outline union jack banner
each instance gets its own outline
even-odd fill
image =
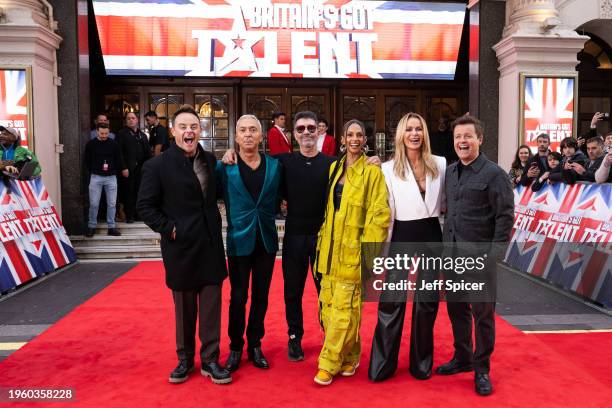
[[[4,183],[0,183],[0,239],[2,243],[0,247],[0,292],[6,291],[39,276],[76,261],[76,254],[57,213],[40,178],[28,181],[10,180]]]
[[[7,127],[15,128],[20,133],[21,139],[21,145],[27,147],[28,127],[28,115],[27,82],[26,73],[26,69],[2,69],[0,72],[0,125]]]
[[[509,265],[519,270],[547,280],[554,284],[612,308],[612,259],[609,255],[612,251],[612,184],[584,184],[580,183],[572,185],[559,183],[545,186],[538,192],[533,192],[530,187],[519,186],[515,190],[515,221],[505,261]]]
[[[465,3],[437,3],[390,1],[332,0],[94,0],[94,9],[106,72],[110,75],[154,75],[177,76],[348,78],[454,79],[465,14]]]
[[[552,151],[558,151],[559,145],[564,138],[573,136],[574,108],[574,92],[575,78],[556,78],[526,77],[524,85],[524,107],[523,111],[524,119],[524,144],[528,145],[535,154],[537,150],[537,135],[545,133],[550,136],[551,147]]]

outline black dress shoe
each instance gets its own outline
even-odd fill
[[[114,228],[109,228],[108,231],[108,235],[111,236],[121,236],[121,232],[118,229]]]
[[[85,236],[89,238],[93,237],[95,233],[95,229],[93,228],[87,228],[85,235]]]
[[[431,378],[432,372],[431,371],[427,372],[423,372],[415,370],[409,370],[410,374],[416,379],[421,380],[427,380]]]
[[[473,370],[473,365],[470,363],[463,363],[454,358],[447,363],[440,366],[436,368],[436,373],[440,375],[450,375],[459,373],[464,372],[468,372]]]
[[[182,383],[188,379],[189,373],[193,371],[194,367],[193,361],[179,360],[177,367],[173,370],[169,377],[169,383]]]
[[[223,368],[219,365],[217,361],[207,363],[202,363],[201,374],[205,377],[210,377],[214,384],[226,384],[232,382],[231,374],[228,370]]]
[[[266,359],[262,352],[261,347],[254,347],[256,348],[249,349],[248,352],[248,359],[253,362],[254,366],[258,368],[267,369],[269,368],[269,364]]]
[[[301,339],[294,337],[289,339],[288,346],[288,360],[295,362],[304,360],[304,353],[301,346]]]
[[[135,222],[133,218],[128,218],[126,221],[127,224],[133,224]]]
[[[475,373],[475,389],[476,393],[482,396],[488,396],[493,392],[493,388],[490,379],[489,375],[485,373]]]
[[[226,361],[225,368],[229,373],[236,371],[239,367],[242,356],[242,351],[236,351],[230,350],[230,353]]]

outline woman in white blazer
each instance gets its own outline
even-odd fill
[[[400,119],[396,132],[394,158],[382,164],[382,168],[386,181],[391,212],[391,223],[388,236],[392,242],[442,242],[442,234],[439,217],[444,210],[444,180],[446,165],[446,158],[432,155],[428,132],[425,120],[419,114],[409,113]],[[385,292],[381,298],[378,311],[378,320],[373,340],[369,371],[369,378],[374,381],[382,381],[393,375],[397,368],[398,358],[406,306],[406,298],[400,299],[393,295],[391,300]],[[438,309],[437,292],[432,300],[431,295],[420,301],[418,290],[413,301],[410,346],[410,372],[415,378],[426,379],[431,376],[433,361],[433,329]],[[426,275],[420,272],[418,281],[435,279],[432,273]]]

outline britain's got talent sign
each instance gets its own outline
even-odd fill
[[[39,276],[76,261],[76,254],[41,178],[26,181],[11,179],[5,182],[0,182],[0,292],[4,292]]]
[[[0,68],[0,126],[15,128],[21,134],[21,145],[26,147],[33,146],[33,143],[29,143],[31,135],[29,131],[31,128],[30,123],[31,119],[30,110],[30,105],[31,101],[30,92],[31,88],[29,84],[30,78],[29,69],[15,69],[11,68],[3,69]]]
[[[413,78],[454,79],[465,13],[465,3],[429,3],[394,1],[328,0],[136,0],[128,1],[94,0],[94,9],[106,71],[111,75],[153,75],[176,76],[349,78]]]
[[[515,190],[515,219],[509,247],[506,256],[506,262],[514,268],[541,278],[612,308],[612,217],[612,184],[579,183],[572,185],[557,183],[551,185],[547,184],[539,192],[533,192],[530,187],[519,186]]]
[[[566,137],[575,137],[577,118],[576,112],[577,78],[575,73],[568,76],[553,76],[520,74],[520,100],[521,105],[520,114],[520,137],[519,144],[527,144],[535,154],[537,150],[537,135],[544,133],[550,135],[551,149],[558,152],[560,142]]]

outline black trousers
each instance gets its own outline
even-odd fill
[[[229,275],[231,287],[231,294],[229,315],[228,332],[230,339],[230,349],[234,351],[241,351],[244,345],[243,335],[245,330],[246,318],[246,305],[248,298],[249,282],[252,278],[251,300],[248,323],[246,331],[248,348],[260,347],[265,333],[264,321],[268,305],[268,296],[276,254],[267,253],[258,232],[254,250],[252,254],[247,256],[228,256]]]
[[[454,340],[455,358],[463,363],[473,363],[475,372],[480,373],[489,373],[490,369],[490,357],[494,350],[495,336],[495,302],[453,302],[450,298],[447,304],[448,314],[451,321]],[[474,323],[476,346],[475,350],[473,349],[472,338],[472,319]]]
[[[283,239],[282,260],[282,264],[284,283],[284,296],[286,312],[286,318],[288,326],[288,335],[301,339],[304,333],[303,324],[303,317],[302,300],[309,267],[313,271],[316,254],[317,234],[312,235],[285,235]],[[318,296],[320,292],[320,278],[314,280]]]
[[[142,166],[138,165],[134,170],[130,170],[129,177],[118,176],[121,181],[120,188],[120,197],[123,204],[126,217],[127,220],[134,220],[136,215],[135,211],[135,207],[139,188],[141,179]]]
[[[203,287],[198,291],[172,291],[175,308],[176,334],[176,349],[179,360],[193,361],[195,353],[195,342],[196,322],[199,313],[199,336],[201,344],[200,355],[201,361],[206,363],[217,361],[219,357],[220,331],[221,325],[221,285],[208,285]]]
[[[382,381],[392,376],[397,369],[399,352],[406,308],[406,293],[403,299],[397,298],[397,294],[391,295],[394,299],[390,301],[385,301],[384,294],[379,303],[378,319],[374,334],[368,375],[372,381]],[[422,295],[420,291],[415,291],[413,299],[410,344],[410,356],[409,369],[411,374],[418,378],[427,378],[432,374],[434,341],[433,331],[438,309],[438,303],[437,299],[432,300],[430,293]],[[438,217],[431,218],[408,221],[395,221],[392,236],[392,242],[442,242],[442,235]],[[417,280],[417,287],[421,287],[421,281],[432,281],[438,278],[434,273],[419,273]],[[401,273],[388,275],[387,279],[406,279]]]

